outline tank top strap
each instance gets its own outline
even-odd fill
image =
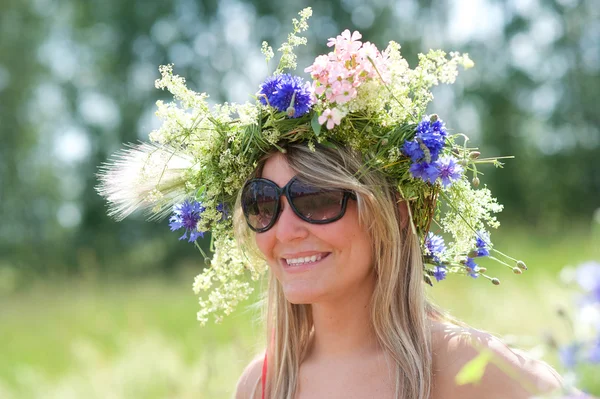
[[[266,382],[267,370],[267,352],[265,352],[265,355],[262,368],[261,383],[261,399],[265,399]]]

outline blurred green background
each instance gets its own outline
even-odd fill
[[[259,306],[243,307],[224,324],[202,327],[194,320],[198,302],[191,290],[192,278],[203,269],[202,257],[192,245],[177,240],[179,234],[170,232],[166,221],[146,223],[140,215],[119,223],[107,218],[104,201],[95,193],[97,167],[125,142],[144,140],[157,125],[153,103],[166,95],[153,87],[160,64],[174,63],[176,73],[186,77],[191,88],[209,93],[213,102],[246,102],[269,73],[259,47],[265,39],[276,49],[285,39],[295,15],[302,7],[313,6],[308,46],[299,48],[299,72],[326,49],[327,39],[348,28],[362,32],[363,39],[384,48],[390,39],[401,43],[404,56],[414,66],[418,53],[433,48],[469,52],[477,67],[460,74],[455,86],[436,87],[430,111],[439,114],[453,131],[466,133],[488,156],[515,155],[502,170],[484,169],[486,183],[507,209],[499,216],[504,228],[492,235],[497,248],[527,261],[531,270],[519,277],[490,263],[488,272],[503,280],[498,288],[483,281],[468,282],[454,277],[430,291],[437,302],[474,326],[506,335],[508,340],[542,355],[544,338],[550,332],[566,343],[570,330],[556,314],[557,307],[569,308],[574,301],[570,291],[557,278],[561,267],[600,257],[600,8],[595,0],[422,1],[406,0],[336,0],[325,2],[259,0],[252,1],[148,0],[1,0],[0,5],[0,361],[0,398],[231,398],[238,377],[247,362],[264,348]],[[600,387],[593,377],[584,384],[600,395]],[[559,365],[551,353],[545,359]]]

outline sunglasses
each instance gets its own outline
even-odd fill
[[[246,221],[252,230],[260,233],[269,230],[276,222],[281,210],[280,200],[281,196],[285,196],[293,212],[301,219],[312,224],[325,224],[333,222],[341,218],[346,210],[348,198],[356,199],[356,195],[350,191],[339,189],[324,189],[306,183],[294,177],[282,188],[272,181],[264,178],[255,178],[247,181],[242,189],[241,204]]]

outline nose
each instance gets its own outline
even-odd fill
[[[276,238],[281,242],[289,242],[291,241],[305,238],[308,234],[307,223],[301,219],[296,215],[285,197],[282,196],[280,204],[281,208],[279,216],[273,228],[275,230]]]

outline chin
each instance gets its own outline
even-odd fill
[[[287,301],[293,304],[299,305],[304,304],[312,304],[317,302],[323,297],[323,293],[318,292],[314,287],[309,287],[303,286],[299,287],[292,283],[293,284],[287,284],[282,287],[284,295]]]

